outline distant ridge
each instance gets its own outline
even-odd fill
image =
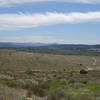
[[[18,48],[23,47],[34,47],[43,46],[47,46],[49,44],[43,43],[18,43],[6,42],[0,42],[0,48],[4,48],[11,47],[11,48],[16,47]]]
[[[17,49],[15,48],[21,49],[19,48],[24,49],[22,48],[26,49],[24,48],[28,49],[26,48],[33,49],[43,49],[58,50],[82,50],[83,52],[83,50],[98,51],[100,52],[100,45],[93,45],[79,44],[59,44],[53,43],[55,44],[43,43],[19,43],[5,42],[0,42],[0,48],[6,48],[10,49],[8,48],[14,49],[12,48]]]

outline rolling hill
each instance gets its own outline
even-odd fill
[[[11,50],[6,50],[2,49],[4,50],[0,50],[0,70],[13,70],[18,71],[16,70],[20,71],[29,70],[52,70],[69,69],[75,69],[86,68],[90,67],[88,68],[99,67],[100,65],[100,61],[99,63],[100,57],[83,56],[66,55],[58,55],[48,54],[32,53],[19,51]]]

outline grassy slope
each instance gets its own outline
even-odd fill
[[[53,70],[60,69],[58,70],[66,68],[67,69],[76,69],[82,67],[93,67],[100,66],[100,62],[99,61],[100,57],[94,57],[93,59],[93,57],[85,56],[78,56],[58,55],[46,54],[30,53],[23,52],[17,51],[1,50],[0,51],[0,69],[3,70],[17,70],[15,71],[20,70],[20,71],[31,70],[35,70],[33,69],[39,70],[37,69],[42,70],[47,70],[49,69]],[[96,59],[95,66],[94,63],[94,58]],[[79,65],[82,64],[82,66]]]
[[[20,100],[20,98],[24,98],[27,95],[26,90],[27,90],[29,89],[30,91],[30,87],[33,86],[37,83],[39,84],[38,93],[42,93],[44,91],[50,95],[52,95],[52,93],[59,98],[59,94],[56,93],[56,95],[52,92],[58,89],[60,89],[64,91],[67,95],[67,93],[74,96],[73,97],[77,99],[72,99],[74,100],[99,100],[100,98],[100,72],[98,71],[89,71],[87,75],[83,74],[82,75],[78,72],[74,71],[74,70],[70,72],[64,71],[64,70],[60,72],[61,71],[54,71],[48,72],[50,70],[47,69],[52,69],[59,70],[63,68],[70,69],[79,69],[79,67],[99,67],[100,65],[100,57],[79,56],[69,56],[45,54],[32,53],[28,53],[24,52],[16,51],[0,50],[0,70],[7,70],[5,71],[12,70],[19,70],[21,71],[38,69],[41,70],[48,70],[48,71],[44,72],[40,71],[33,72],[32,74],[26,73],[22,73],[18,74],[12,73],[10,74],[0,73],[0,97],[4,97],[4,100],[7,98],[6,100]],[[32,95],[35,96],[35,99],[32,100],[46,100],[48,100],[43,98],[41,99],[38,97],[36,98],[36,93]],[[34,87],[33,92],[38,89],[35,85],[36,88],[36,90]],[[45,88],[43,87],[47,84],[47,87]],[[84,65],[80,66],[80,63]],[[27,85],[23,86],[23,83]],[[22,89],[23,87],[24,86],[25,90]],[[16,99],[12,99],[15,97],[16,97]],[[41,84],[45,84],[45,85],[41,85]],[[62,100],[66,100],[68,99],[64,99]],[[33,83],[30,82],[32,81]],[[29,82],[28,84],[26,83]],[[22,96],[25,95],[24,97]],[[63,99],[58,99],[61,100]],[[28,78],[28,82],[27,80]]]

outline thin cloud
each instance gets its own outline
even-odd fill
[[[100,44],[100,41],[97,40],[93,41],[94,40],[90,41],[92,40],[86,40],[88,41],[84,40],[86,41],[80,40],[66,40],[52,37],[46,36],[35,36],[28,35],[24,36],[14,36],[0,37],[0,42],[10,42],[23,43],[29,43],[27,42],[32,43],[36,42],[37,44],[37,42],[42,43],[55,43],[68,44]]]
[[[100,23],[100,12],[96,12],[80,13],[75,12],[71,13],[53,13],[37,14],[0,14],[0,29],[3,30],[11,30],[16,29],[31,28],[37,27],[45,25],[63,24],[72,24],[87,23]]]
[[[64,40],[51,37],[47,36],[33,36],[28,35],[24,36],[9,36],[11,37],[7,36],[9,37],[4,37],[0,38],[0,42],[13,42],[22,43],[26,43],[30,42],[31,43],[35,42],[46,43],[70,43],[70,41],[68,41]]]
[[[36,3],[41,2],[66,2],[79,3],[85,3],[92,4],[96,4],[100,3],[100,0],[0,0],[0,6],[3,7],[15,5],[27,3],[34,3],[38,2]]]

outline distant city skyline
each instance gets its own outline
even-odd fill
[[[13,0],[12,2],[12,0],[8,2],[8,0],[1,0],[0,3],[0,42],[23,42],[21,43],[28,42],[32,42],[51,43],[55,43],[74,44],[100,44],[100,0]]]

